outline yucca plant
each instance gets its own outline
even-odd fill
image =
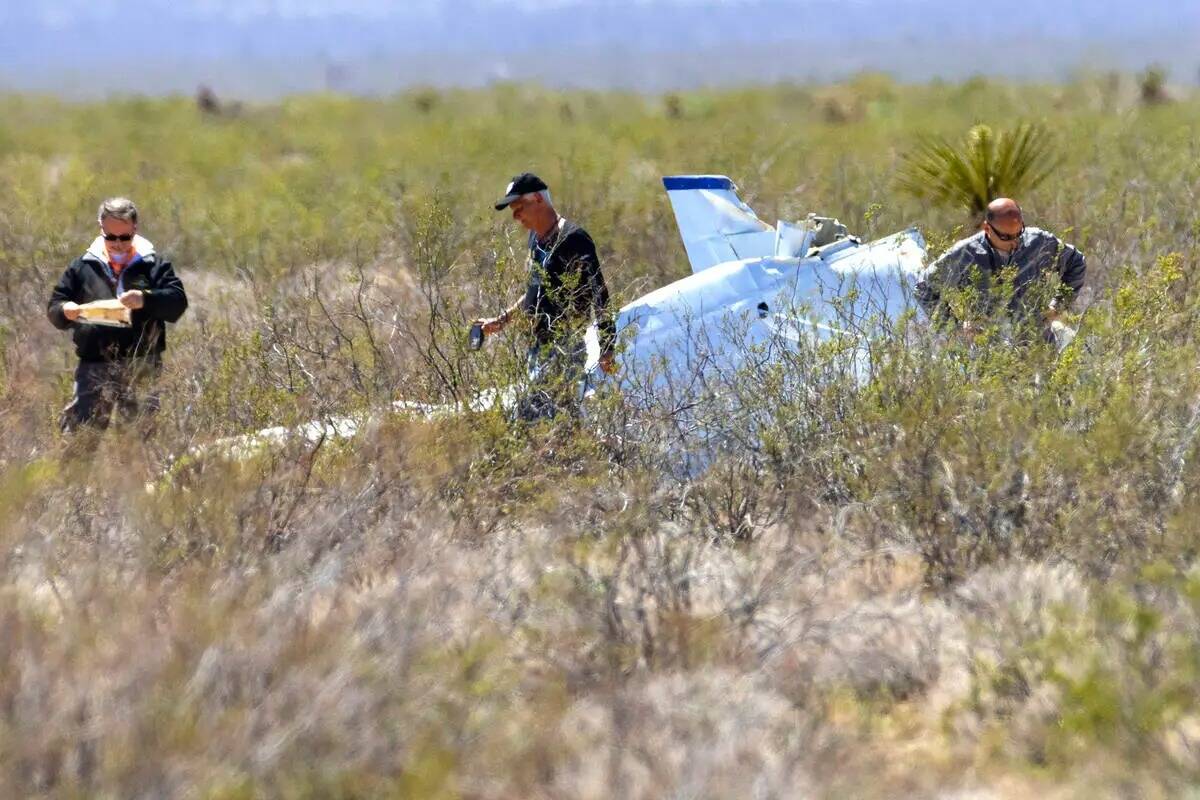
[[[898,180],[899,188],[919,199],[950,205],[962,205],[973,218],[981,216],[990,200],[1000,197],[1021,195],[1037,187],[1060,165],[1061,159],[1047,130],[1042,125],[1023,123],[1013,130],[996,132],[986,124],[972,126],[963,142],[957,145],[938,135],[922,138],[915,150],[904,157]]]

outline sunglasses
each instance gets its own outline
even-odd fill
[[[1025,229],[1023,224],[1019,231],[1013,234],[1007,234],[1000,231],[989,223],[989,227],[993,235],[998,239],[1004,242],[1009,242],[1017,240],[1023,235]]]
[[[102,235],[104,240],[110,242],[116,241],[125,242],[129,242],[134,238],[134,234],[119,234],[103,233]]]

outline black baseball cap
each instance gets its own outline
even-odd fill
[[[525,172],[512,178],[505,191],[505,195],[494,204],[497,211],[505,209],[514,201],[523,195],[547,190],[548,186],[537,176],[529,172]]]

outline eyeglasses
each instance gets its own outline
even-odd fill
[[[1025,228],[1023,224],[1022,227],[1017,233],[1011,234],[1007,234],[1000,231],[989,223],[988,223],[991,233],[998,239],[1004,242],[1011,242],[1019,239],[1023,235]]]
[[[134,238],[134,234],[119,234],[103,233],[102,235],[104,240],[110,242],[116,241],[129,242]]]

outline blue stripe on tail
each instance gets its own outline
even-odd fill
[[[662,179],[666,191],[697,190],[736,190],[735,184],[729,178],[722,176],[667,176]]]

